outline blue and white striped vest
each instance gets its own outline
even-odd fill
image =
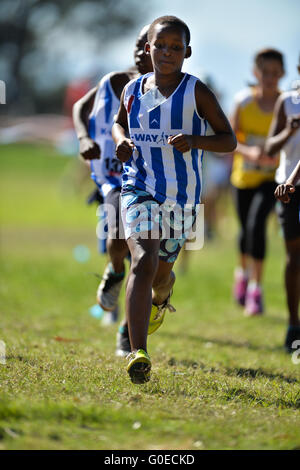
[[[120,102],[116,96],[111,86],[110,80],[111,74],[107,74],[101,79],[97,92],[95,96],[94,105],[89,117],[89,136],[99,144],[101,151],[101,158],[92,160],[91,163],[91,177],[96,183],[105,198],[111,189],[121,186],[121,182],[122,164],[115,155],[115,145],[111,133],[112,126],[114,121],[114,117],[117,113],[119,108]]]
[[[122,185],[131,185],[148,192],[160,203],[178,204],[182,207],[186,204],[196,205],[200,203],[202,177],[201,173],[203,150],[193,149],[183,154],[167,143],[168,137],[181,133],[191,135],[205,135],[207,124],[205,120],[198,116],[195,99],[195,85],[198,79],[191,75],[185,74],[177,88],[164,102],[149,112],[140,100],[142,93],[142,81],[152,73],[150,73],[129,82],[125,87],[124,104],[128,114],[128,124],[130,136],[136,147],[131,157],[123,166]]]

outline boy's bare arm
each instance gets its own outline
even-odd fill
[[[274,194],[276,198],[280,200],[285,203],[288,203],[290,200],[289,194],[295,192],[295,186],[298,181],[299,181],[300,177],[300,158],[295,168],[287,180],[286,183],[279,185],[277,187]]]
[[[195,95],[198,114],[209,122],[215,134],[210,136],[191,136],[180,134],[169,138],[168,143],[172,145],[183,153],[193,148],[197,148],[214,152],[232,152],[236,147],[236,138],[228,120],[222,110],[215,96],[205,85],[198,81],[195,88]]]
[[[286,180],[286,184],[295,185],[300,179],[300,158],[295,168],[292,173],[289,177],[287,181]]]
[[[93,106],[95,97],[98,87],[98,85],[89,91],[80,99],[73,105],[73,120],[75,129],[78,139],[88,136],[88,117],[91,110]]]
[[[237,143],[236,152],[241,153],[245,160],[253,162],[259,162],[260,165],[270,165],[275,163],[269,156],[267,156],[264,152],[262,147],[257,145],[248,145],[238,140]],[[240,105],[236,104],[231,117],[230,121],[233,129],[237,136],[240,130]]]
[[[88,118],[94,103],[96,93],[98,89],[98,86],[90,90],[90,91],[74,104],[73,109],[73,121],[75,130],[78,138],[80,147],[79,151],[82,156],[87,160],[95,158],[99,158],[100,154],[100,149],[97,143],[90,138],[88,134]]]
[[[195,93],[197,109],[199,115],[204,117],[209,123],[215,135],[204,137],[200,137],[200,142],[199,142],[204,150],[209,150],[217,152],[231,152],[235,150],[237,143],[236,137],[232,128],[220,105],[213,92],[205,85],[199,81],[198,81],[196,85]],[[202,140],[205,139],[204,144],[207,148],[204,148]]]
[[[131,157],[133,150],[135,146],[131,139],[126,137],[128,130],[127,113],[126,109],[124,105],[124,89],[120,99],[120,106],[116,117],[115,122],[112,128],[112,136],[116,146],[116,156],[120,161],[125,162]]]
[[[118,72],[112,75],[111,74],[110,81],[111,85],[114,92],[118,99],[120,99],[123,89],[130,79],[130,75],[128,70],[128,72]]]
[[[265,151],[268,155],[272,156],[278,153],[285,144],[295,132],[299,129],[300,125],[300,116],[296,118],[292,117],[287,118],[284,108],[284,102],[282,98],[283,97],[279,97],[276,103],[274,112],[274,116],[271,125],[268,138],[265,145]]]

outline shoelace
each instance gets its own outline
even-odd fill
[[[135,352],[131,352],[126,356],[126,360],[128,360],[128,361],[134,358],[136,353]]]
[[[162,315],[165,311],[165,310],[169,310],[170,313],[172,313],[176,312],[176,309],[167,301],[170,299],[170,295],[167,300],[161,305],[156,307],[158,308],[155,318],[154,319],[154,320],[158,320]]]
[[[137,351],[131,351],[126,357],[126,359],[134,359],[137,353]]]

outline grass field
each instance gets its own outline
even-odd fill
[[[269,224],[269,245],[265,276],[266,314],[260,318],[246,318],[231,299],[232,275],[236,256],[235,245],[236,224],[229,199],[222,202],[225,214],[220,223],[218,237],[190,256],[188,272],[184,275],[177,271],[177,281],[172,300],[177,312],[168,316],[162,328],[149,339],[149,352],[153,361],[152,381],[141,386],[131,384],[125,370],[126,360],[114,357],[116,326],[105,327],[88,312],[95,301],[95,292],[98,282],[93,273],[101,273],[106,260],[98,255],[95,233],[96,207],[85,206],[85,199],[92,186],[76,159],[60,156],[45,146],[13,145],[0,148],[1,200],[1,312],[0,339],[6,343],[6,364],[0,364],[0,449],[300,449],[300,364],[294,364],[282,348],[286,325],[286,314],[282,275],[284,255],[283,246],[275,218]],[[74,260],[73,250],[76,245],[87,245],[92,256],[85,264]]]

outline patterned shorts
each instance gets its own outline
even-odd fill
[[[197,211],[195,207],[191,206],[183,208],[177,205],[161,204],[156,201],[150,193],[131,186],[127,185],[122,188],[121,197],[122,219],[125,232],[125,238],[144,238],[159,239],[160,243],[159,258],[163,261],[171,263],[175,262],[178,255],[185,242],[189,236],[197,216]]]

